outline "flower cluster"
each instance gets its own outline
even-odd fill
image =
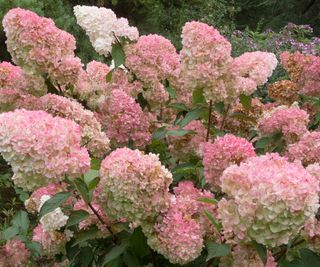
[[[102,130],[102,126],[95,117],[94,113],[89,110],[87,110],[78,102],[73,99],[53,94],[47,94],[39,98],[29,96],[21,97],[17,103],[17,107],[22,108],[28,110],[42,110],[54,116],[57,116],[71,120],[77,123],[81,128],[81,144],[87,148],[91,155],[98,158],[102,158],[109,149],[110,140]]]
[[[254,240],[259,243],[267,246],[274,247],[283,244],[287,244],[290,238],[299,234],[305,222],[314,217],[317,211],[319,206],[318,202],[319,182],[316,178],[308,173],[299,162],[291,163],[277,154],[268,154],[262,156],[250,158],[245,162],[241,163],[240,166],[232,165],[225,170],[221,178],[221,183],[222,191],[228,195],[228,199],[222,199],[218,205],[218,211],[223,227],[224,235],[226,239],[242,241],[249,241]]]
[[[268,88],[268,95],[279,103],[285,105],[290,105],[294,103],[294,102],[298,100],[298,88],[297,84],[289,80],[282,80],[271,84]]]
[[[70,240],[73,234],[70,230],[65,230],[64,232],[52,231],[45,231],[42,226],[41,223],[34,228],[32,240],[37,242],[40,243],[42,250],[43,255],[44,255],[50,258],[54,257],[54,255],[64,252],[65,252],[65,247],[66,243]]]
[[[288,146],[286,154],[290,160],[299,160],[305,165],[307,165],[315,163],[320,162],[320,132],[307,132],[300,138],[299,142],[292,144]]]
[[[177,79],[176,83],[180,91],[189,90],[193,91],[197,88],[203,88],[206,99],[215,102],[232,102],[241,94],[251,95],[255,90],[257,86],[264,84],[271,75],[277,64],[277,60],[274,54],[265,52],[258,52],[246,53],[239,57],[235,58],[231,58],[231,44],[215,29],[203,23],[197,22],[189,22],[183,27],[182,34],[182,41],[183,47],[180,53],[181,64],[176,72]]]
[[[10,164],[14,173],[12,178],[15,184],[26,190],[32,190],[50,183],[61,181],[66,174],[73,177],[86,172],[90,165],[90,161],[88,153],[86,149],[80,147],[80,142],[81,136],[80,127],[72,121],[57,117],[53,117],[44,111],[37,111],[15,110],[17,111],[0,114],[0,151],[5,160]]]
[[[228,267],[232,266],[237,267],[275,267],[277,266],[275,260],[272,255],[270,251],[267,251],[267,260],[266,264],[263,263],[259,255],[255,249],[254,248],[247,245],[237,245],[233,247],[232,254],[222,258],[221,262],[219,266],[222,267]]]
[[[153,34],[154,35],[141,36],[136,43],[128,45],[125,49],[126,57],[126,65],[144,84],[147,89],[144,93],[145,98],[152,104],[162,104],[169,99],[169,95],[161,82],[173,76],[173,73],[179,65],[179,58],[175,48],[169,40],[161,36]]]
[[[48,74],[52,80],[60,85],[65,85],[72,84],[76,79],[82,67],[80,60],[74,57],[74,51],[76,48],[75,38],[70,34],[59,29],[54,24],[53,20],[41,17],[33,12],[19,8],[13,8],[5,16],[3,20],[3,25],[7,39],[6,44],[14,62],[23,68],[38,74]]]
[[[307,112],[293,105],[291,107],[283,106],[279,106],[274,108],[270,110],[266,110],[261,117],[258,122],[258,128],[260,132],[264,135],[272,135],[278,133],[282,133],[287,142],[290,143],[297,141],[301,136],[307,132],[307,126],[309,122],[309,116]]]
[[[8,62],[0,62],[0,86],[1,104],[0,111],[7,111],[12,110],[16,107],[16,103],[20,97],[24,94],[28,94],[41,95],[46,92],[46,88],[44,80],[41,76],[32,75],[31,73],[28,73],[17,66],[15,66]]]
[[[153,232],[147,233],[148,243],[152,248],[166,257],[172,263],[185,264],[197,258],[201,253],[204,243],[204,238],[210,228],[210,224],[204,214],[204,210],[209,210],[215,213],[215,205],[200,202],[199,199],[204,198],[214,198],[213,194],[207,191],[202,191],[195,188],[192,182],[187,181],[185,182],[180,182],[178,187],[174,188],[175,195],[171,197],[169,208],[166,213],[159,217],[153,228]]]
[[[202,148],[204,171],[206,181],[211,187],[219,189],[221,185],[220,178],[224,170],[228,167],[233,164],[239,164],[243,161],[250,157],[256,156],[253,145],[245,139],[240,137],[237,137],[231,134],[227,134],[223,137],[219,137],[212,143],[208,142],[208,143],[203,144]]]
[[[107,9],[102,7],[99,8],[94,6],[78,6],[80,5],[74,7],[74,13],[76,17],[78,23],[86,32],[89,37],[92,44],[95,50],[100,54],[108,57],[114,43],[116,43],[119,37],[127,38],[130,40],[134,40],[138,39],[139,35],[137,28],[129,26],[127,19],[123,18],[117,19],[116,15],[111,9]]]
[[[151,120],[151,114],[143,112],[139,104],[135,102],[134,98],[128,95],[123,90],[113,90],[101,109],[101,113],[98,113],[97,116],[106,131],[108,137],[118,145],[122,146],[127,144],[132,140],[137,147],[143,147],[151,141],[151,135],[149,131]]]
[[[110,215],[117,219],[124,218],[139,225],[145,222],[153,222],[159,213],[164,211],[168,208],[169,198],[169,186],[172,181],[172,175],[160,162],[158,156],[151,153],[146,155],[142,152],[138,150],[133,150],[126,148],[119,148],[114,151],[102,161],[100,172],[101,180],[98,187],[100,194],[98,198],[101,205],[106,208]]]
[[[27,266],[28,262],[28,258],[30,257],[30,252],[26,247],[25,245],[20,239],[16,238],[17,239],[10,240],[2,247],[0,247],[0,266],[3,267],[12,267]]]
[[[234,58],[231,67],[232,72],[233,71],[234,75],[242,77],[242,79],[246,79],[254,82],[255,84],[254,88],[261,85],[265,84],[270,76],[271,76],[273,71],[276,67],[278,63],[275,54],[264,52],[259,51],[255,52],[249,52],[245,53],[238,57]]]

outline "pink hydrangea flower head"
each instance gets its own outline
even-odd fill
[[[107,64],[95,61],[90,61],[86,67],[86,71],[82,70],[80,74],[77,82],[75,86],[75,91],[78,96],[81,100],[86,101],[86,103],[92,110],[96,110],[101,102],[107,97],[109,93],[108,84],[106,80],[106,77],[110,70]]]
[[[232,63],[231,68],[235,75],[243,77],[247,77],[247,79],[253,80],[256,84],[256,86],[260,86],[266,83],[268,78],[271,76],[273,71],[276,67],[278,62],[275,55],[272,53],[257,51],[255,52],[249,52],[245,53],[238,57],[234,59]],[[249,95],[254,92],[248,92]]]
[[[101,158],[108,152],[110,148],[109,146],[110,140],[102,130],[102,126],[98,121],[95,116],[90,110],[86,110],[82,105],[74,100],[65,97],[52,94],[47,94],[39,98],[27,96],[16,103],[18,107],[30,110],[42,110],[47,112],[53,115],[53,116],[57,116],[72,120],[78,124],[81,128],[81,144],[85,146],[93,157]]]
[[[44,230],[41,224],[39,224],[34,228],[33,233],[33,235],[32,240],[40,243],[40,244],[42,248],[42,254],[50,258],[54,258],[54,255],[62,253],[66,252],[65,251],[65,247],[66,243],[70,240],[72,236],[72,231],[71,233],[68,229],[63,232],[54,231],[48,232]]]
[[[155,34],[150,34],[152,35],[142,36],[138,39],[137,43],[128,45],[125,49],[126,57],[126,64],[132,72],[133,71],[137,76],[137,77],[146,83],[153,83],[157,81],[161,81],[169,77],[179,64],[179,57],[177,53],[175,48],[170,41],[163,37]]]
[[[0,266],[7,267],[14,267],[25,266],[28,264],[28,260],[30,256],[30,251],[26,248],[25,244],[19,239],[17,238],[7,241],[7,243],[1,248],[0,249]]]
[[[247,245],[240,244],[242,245],[237,245],[233,247],[232,252],[231,254],[227,256],[222,258],[219,266],[222,267],[276,267],[277,265],[275,260],[270,251],[267,251],[267,260],[266,264],[263,263],[259,255],[256,250],[252,247],[251,247]]]
[[[50,76],[54,81],[58,81],[59,85],[66,85],[70,84],[72,85],[76,83],[80,74],[81,73],[83,64],[81,62],[80,58],[72,56],[66,56],[56,63],[54,67],[50,72]]]
[[[282,133],[285,139],[289,143],[296,142],[301,136],[307,132],[307,126],[309,122],[309,116],[307,112],[293,105],[291,107],[283,106],[279,106],[274,108],[270,110],[266,110],[261,117],[258,122],[258,128],[262,135],[272,135],[278,133]]]
[[[198,88],[203,88],[206,96],[213,101],[224,99],[226,96],[226,92],[225,85],[219,84],[219,79],[226,73],[228,65],[231,61],[231,45],[215,28],[203,23],[194,21],[192,22],[187,22],[182,30],[182,43],[183,47],[180,53],[181,64],[176,72],[176,77],[178,77],[178,91],[192,91]]]
[[[12,179],[16,185],[21,187],[25,190],[32,190],[53,182],[60,182],[66,175],[73,177],[83,174],[89,169],[90,163],[89,155],[86,149],[80,146],[81,136],[80,127],[72,121],[57,117],[53,117],[44,111],[37,111],[15,110],[17,111],[4,113],[0,114],[0,151],[5,160],[10,164],[14,173]]]
[[[287,51],[286,51],[282,53],[281,52],[280,57],[281,63],[282,65],[288,73],[290,77],[290,79],[294,82],[298,82],[300,79],[305,66],[311,62],[317,57],[310,55],[305,55],[298,51],[291,53]]]
[[[205,210],[209,210],[214,213],[216,213],[216,206],[198,201],[201,198],[214,198],[213,194],[208,191],[203,191],[194,187],[193,183],[190,181],[179,182],[179,184],[174,190],[175,196],[171,196],[170,206],[166,213],[160,216],[150,233],[147,229],[143,228],[148,238],[148,244],[155,250],[166,257],[172,263],[185,264],[197,258],[201,253],[204,243],[204,237],[209,233],[211,233],[211,229],[212,226],[204,213]]]
[[[142,36],[138,39],[137,43],[131,44],[125,47],[126,59],[126,65],[144,84],[147,89],[144,93],[145,98],[155,105],[163,103],[169,99],[169,95],[161,83],[163,81],[170,78],[179,64],[179,58],[175,48],[170,41],[163,37],[155,34]]]
[[[232,165],[225,170],[221,178],[221,183],[222,191],[227,194],[228,200],[224,198],[218,203],[218,211],[219,217],[222,223],[224,236],[227,240],[231,240],[249,242],[252,240],[270,247],[274,247],[288,243],[289,239],[299,234],[305,222],[315,216],[319,206],[319,183],[318,179],[307,172],[300,162],[289,163],[286,158],[281,157],[277,154],[267,154],[262,156],[250,158],[238,165]]]
[[[150,123],[150,119],[148,114],[144,113],[141,108],[139,104],[135,102],[134,98],[128,95],[122,90],[113,90],[110,96],[105,103],[101,110],[102,112],[100,116],[102,120],[100,120],[106,131],[108,137],[119,146],[127,145],[130,140],[134,142],[137,147],[143,147],[148,144],[151,140],[151,135],[149,131]]]
[[[320,163],[320,132],[319,132],[313,131],[315,132],[308,132],[303,135],[297,143],[291,144],[287,147],[287,151],[286,154],[290,160],[294,161],[295,160],[300,160],[305,165],[307,165],[315,163]]]
[[[75,38],[68,33],[57,28],[54,23],[53,20],[39,16],[33,12],[19,8],[12,9],[4,16],[3,23],[4,30],[7,38],[6,44],[14,62],[18,65],[32,72],[52,76],[51,78],[55,78],[58,65],[63,65],[63,69],[67,70],[69,74],[76,72],[75,67],[81,68],[81,64],[76,59],[72,60],[70,58],[74,57],[74,51],[76,47]],[[57,83],[64,85],[64,80],[60,81],[56,80]],[[64,79],[63,75],[58,75]],[[70,84],[72,81],[68,81]]]
[[[300,80],[298,82],[299,87],[301,87],[300,92],[303,94],[313,96],[320,96],[320,88],[319,90],[320,84],[320,77],[319,79],[320,71],[320,57],[313,57],[313,60],[309,60],[308,64],[304,65],[306,66],[301,66],[303,67],[303,71],[302,71]]]
[[[0,111],[6,111],[13,110],[16,106],[16,101],[24,94],[28,94],[41,95],[46,92],[46,87],[44,83],[44,79],[42,77],[31,74],[26,72],[19,67],[15,66],[8,62],[0,62],[0,90],[1,100]]]
[[[99,204],[106,208],[109,214],[117,219],[126,218],[137,225],[141,224],[145,221],[152,222],[159,214],[167,209],[169,198],[169,186],[172,181],[172,174],[162,165],[157,155],[151,153],[146,155],[142,152],[138,150],[133,150],[126,148],[119,148],[114,151],[102,161],[100,172],[101,179],[98,188],[100,195],[98,196]]]
[[[212,143],[207,143],[203,144],[202,149],[203,157],[204,173],[206,180],[213,188],[220,189],[221,183],[220,178],[224,170],[231,165],[235,164],[239,164],[248,158],[256,155],[252,143],[243,138],[235,136],[231,134],[227,134],[223,137],[219,137]]]
[[[304,237],[307,242],[306,247],[307,245],[307,248],[315,252],[316,253],[319,251],[320,247],[320,223],[316,218],[312,218],[312,219],[305,223],[304,228],[301,235]]]
[[[18,82],[17,81],[21,80],[22,76],[22,71],[20,67],[12,65],[11,63],[5,61],[0,63],[0,86],[1,90],[4,89],[18,89],[17,86],[19,86]]]

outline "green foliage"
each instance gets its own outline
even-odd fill
[[[222,257],[228,255],[231,251],[230,247],[228,245],[224,244],[220,244],[210,241],[206,243],[206,246],[208,251],[208,255],[206,260],[208,261],[213,258],[216,257]]]
[[[62,203],[66,201],[69,197],[71,195],[70,192],[60,192],[45,202],[42,206],[39,213],[39,218],[52,211],[59,207]]]

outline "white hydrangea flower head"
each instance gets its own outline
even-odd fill
[[[60,207],[58,208],[57,208],[53,211],[46,214],[42,217],[41,216],[40,222],[42,225],[44,231],[51,232],[59,229],[66,225],[67,222],[69,217],[65,215],[62,211]]]
[[[139,33],[136,27],[129,26],[128,20],[124,18],[117,19],[116,15],[111,9],[107,9],[102,7],[88,6],[82,6],[78,5],[74,7],[74,13],[76,17],[78,25],[80,25],[86,32],[95,50],[101,55],[108,56],[112,48],[112,44],[116,42],[116,37],[123,37],[127,38],[132,41],[138,39]]]

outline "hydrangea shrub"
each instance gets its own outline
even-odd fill
[[[231,43],[216,29],[202,22],[187,22],[182,30],[182,48],[179,52],[169,40],[159,35],[139,35],[138,29],[129,25],[125,18],[118,18],[112,10],[100,7],[76,6],[74,11],[77,22],[87,33],[94,49],[112,64],[92,61],[85,66],[75,55],[76,44],[73,36],[55,26],[53,21],[21,8],[12,9],[4,16],[3,25],[13,63],[0,62],[0,143],[1,165],[7,174],[3,176],[18,201],[19,209],[3,226],[0,242],[0,266],[170,266],[210,267],[225,266],[272,267],[320,265],[319,195],[320,187],[319,126],[320,122],[319,57],[299,52],[283,52],[278,60],[276,54],[260,51],[247,52],[234,58]],[[270,79],[279,59],[289,77],[271,84]],[[257,97],[256,90],[267,85],[270,100]]]

